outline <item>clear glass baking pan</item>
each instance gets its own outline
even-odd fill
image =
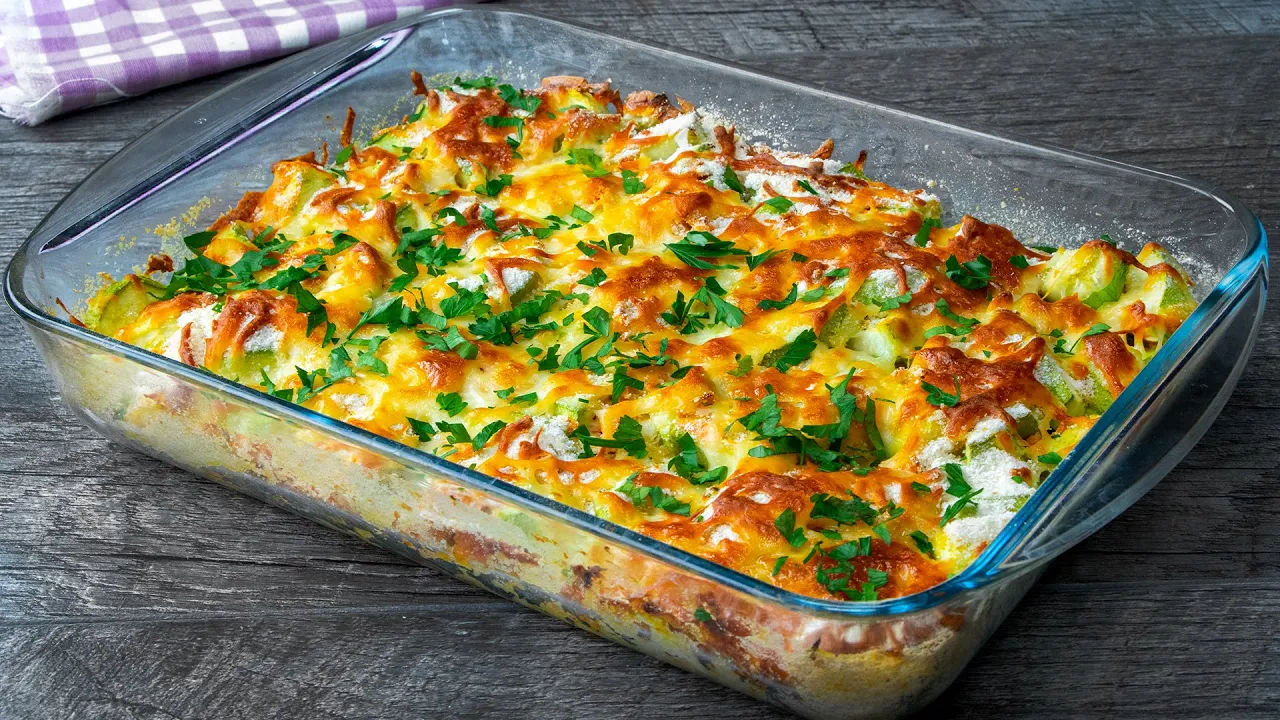
[[[175,116],[113,157],[78,187],[36,229],[8,266],[5,297],[26,323],[66,400],[85,422],[108,438],[415,559],[658,658],[814,718],[887,717],[927,704],[952,681],[1051,560],[1126,509],[1175,465],[1207,429],[1235,385],[1256,337],[1267,285],[1265,236],[1256,217],[1232,199],[1193,182],[1096,158],[990,135],[758,73],[538,17],[486,8],[432,12],[285,59]],[[684,97],[737,123],[740,134],[781,148],[812,149],[830,136],[845,156],[870,151],[869,174],[902,187],[926,186],[942,197],[948,221],[968,212],[1007,226],[1028,243],[1076,245],[1105,231],[1133,252],[1149,239],[1166,243],[1186,262],[1202,301],[1197,310],[980,558],[967,569],[923,594],[869,603],[827,601],[789,593],[513,486],[193,368],[76,327],[55,307],[59,299],[73,309],[100,286],[99,272],[119,276],[146,264],[147,254],[180,246],[157,227],[203,228],[249,190],[267,186],[271,160],[302,154],[333,138],[348,106],[359,110],[358,136],[411,111],[410,69],[426,75],[493,74],[520,86],[557,73],[610,79],[623,90],[650,89]]]

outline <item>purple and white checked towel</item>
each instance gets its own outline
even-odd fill
[[[159,87],[285,54],[446,3],[442,0],[0,0],[0,113],[20,123],[34,125],[60,113],[140,94]]]

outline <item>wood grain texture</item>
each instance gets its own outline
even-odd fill
[[[110,445],[82,427],[50,391],[46,373],[13,313],[3,310],[0,332],[14,339],[0,360],[0,718],[451,717],[498,716],[566,718],[655,717],[780,718],[771,708],[139,455]],[[1275,234],[1279,218],[1280,6],[1245,2],[1124,3],[1120,2],[885,4],[648,1],[629,5],[571,0],[548,0],[536,8],[546,14],[701,52],[967,124],[1010,132],[1208,181],[1243,199]],[[1280,326],[1270,309],[1250,369],[1210,434],[1165,481],[1120,518],[1056,562],[928,717],[1274,717],[1280,705],[1280,463]],[[240,71],[29,128],[0,124],[0,258],[6,259],[43,215],[95,166],[160,120],[245,74]]]

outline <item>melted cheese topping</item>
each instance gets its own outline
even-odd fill
[[[1100,239],[1073,251],[1023,247],[1008,230],[970,217],[942,228],[938,200],[922,191],[907,192],[864,178],[861,163],[834,162],[830,142],[808,156],[739,143],[731,125],[647,91],[622,99],[609,85],[552,77],[524,92],[485,79],[428,91],[413,115],[363,146],[345,145],[332,164],[308,156],[275,163],[273,183],[187,243],[198,253],[157,293],[149,277],[113,283],[94,301],[89,326],[526,488],[798,593],[844,600],[899,596],[925,589],[963,568],[987,545],[1193,308],[1184,271],[1157,245],[1135,257]],[[165,297],[123,303],[134,287]]]

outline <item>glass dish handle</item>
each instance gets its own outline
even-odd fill
[[[1177,465],[1209,428],[1231,394],[1247,362],[1262,315],[1266,285],[1265,265],[1244,280],[1246,287],[1236,304],[1224,310],[1212,327],[1180,361],[1176,347],[1160,354],[1176,359],[1167,364],[1181,366],[1186,372],[1169,373],[1157,360],[1146,370],[1164,380],[1133,401],[1134,408],[1113,407],[1122,414],[1130,414],[1131,421],[1118,425],[1088,453],[1067,458],[1058,469],[1069,474],[1078,473],[1077,479],[1049,492],[1038,509],[1029,513],[1033,528],[992,573],[1037,566],[1056,557],[1104,525],[1136,501]]]

